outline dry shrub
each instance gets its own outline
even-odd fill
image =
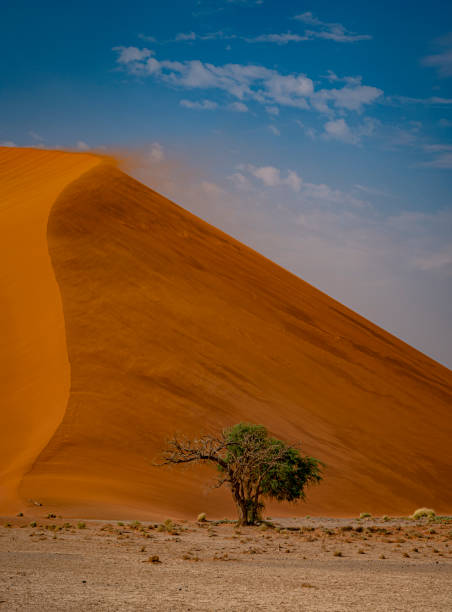
[[[414,520],[418,520],[424,518],[434,519],[436,516],[435,510],[423,507],[416,510],[415,511],[410,517]]]

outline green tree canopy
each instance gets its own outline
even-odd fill
[[[219,436],[205,436],[194,440],[171,438],[163,454],[163,464],[175,464],[195,462],[211,462],[216,464],[220,474],[217,486],[225,484],[229,486],[239,514],[239,524],[254,524],[260,519],[264,505],[262,499],[267,498],[291,502],[305,499],[305,490],[307,486],[320,482],[322,463],[317,459],[302,454],[301,450],[269,435],[265,426],[246,423],[241,423],[222,431]]]

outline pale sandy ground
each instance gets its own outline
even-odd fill
[[[175,532],[159,531],[151,524],[85,521],[86,528],[78,528],[74,518],[63,528],[64,519],[39,519],[36,527],[30,527],[31,518],[0,519],[0,610],[40,611],[67,610],[182,610],[186,611],[259,610],[345,611],[349,610],[448,611],[452,610],[452,522],[431,523],[394,519],[388,521],[345,519],[284,519],[274,524],[302,528],[297,531],[251,528],[236,529],[234,525],[209,523],[203,526],[192,522],[179,523]],[[152,555],[158,555],[160,563],[148,561]]]

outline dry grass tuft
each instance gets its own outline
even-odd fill
[[[432,519],[436,517],[436,515],[435,510],[423,507],[418,509],[412,514],[410,518],[414,520],[418,520],[424,518],[430,518]]]

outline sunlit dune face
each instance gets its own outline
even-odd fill
[[[64,414],[68,398],[70,381],[61,298],[49,257],[46,233],[49,213],[55,200],[67,184],[100,162],[94,155],[79,155],[24,149],[0,148],[0,240],[2,255],[0,259],[1,299],[0,387],[2,397],[0,415],[0,498],[7,504],[14,499],[16,488],[23,474],[49,440]]]

